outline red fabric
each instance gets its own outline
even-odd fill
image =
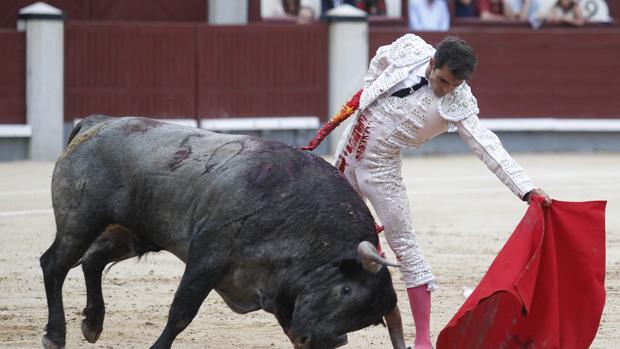
[[[437,349],[511,349],[515,348],[540,349],[587,349],[595,337],[605,302],[605,201],[579,202],[563,202],[554,200],[548,208],[541,208],[541,197],[535,197],[525,215],[490,267],[487,273],[474,291],[444,329],[440,332],[437,343]]]

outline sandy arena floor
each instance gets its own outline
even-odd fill
[[[432,331],[435,338],[464,300],[463,287],[474,287],[480,279],[526,210],[526,205],[518,200],[472,155],[465,156],[410,158],[405,160],[404,175],[408,188],[420,241],[439,279],[441,289],[435,293],[432,314]],[[47,313],[44,289],[38,258],[51,245],[55,232],[50,196],[52,163],[10,162],[0,164],[0,348],[39,348]],[[168,253],[151,254],[139,262],[134,259],[117,264],[105,277],[103,288],[107,309],[104,331],[98,343],[89,345],[82,337],[80,330],[81,311],[85,304],[85,288],[81,269],[71,270],[64,287],[64,295],[68,335],[66,348],[145,348],[152,344],[162,329],[166,319],[169,306],[185,265]],[[582,155],[521,155],[515,157],[527,170],[534,181],[556,199],[569,201],[607,200],[607,301],[598,334],[591,348],[604,349],[620,349],[620,154],[586,154]],[[229,310],[217,294],[212,293],[204,303],[197,317],[175,342],[174,348],[292,348],[272,315],[261,311],[245,315],[238,315]],[[373,327],[350,334],[348,348],[390,348],[387,331],[381,327]],[[402,280],[396,274],[395,279],[408,337],[408,343],[412,345],[413,326]]]

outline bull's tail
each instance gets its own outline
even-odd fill
[[[72,130],[67,142],[67,145],[79,134],[89,129],[94,126],[113,118],[111,117],[99,114],[94,114],[85,118],[77,123]]]

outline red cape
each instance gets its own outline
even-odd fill
[[[595,337],[605,302],[605,201],[579,202],[568,202],[554,201],[548,208],[542,208],[540,198],[535,198],[521,221],[490,267],[483,279],[456,314],[439,335],[436,349],[587,349]]]

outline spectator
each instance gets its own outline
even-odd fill
[[[475,17],[477,16],[476,11],[476,7],[473,0],[456,0],[455,15],[458,17]]]
[[[507,6],[505,2],[507,0],[479,0],[478,4],[479,8],[480,15],[480,19],[484,21],[505,21],[510,18],[506,15],[506,10]]]
[[[445,0],[409,0],[409,29],[416,31],[448,31],[450,24],[450,15],[447,3]]]
[[[385,0],[322,0],[319,2],[304,0],[280,0],[273,10],[272,18],[296,19],[298,24],[305,24],[310,23],[317,19],[315,8],[320,5],[320,12],[323,17],[327,11],[337,7],[346,4],[356,7],[366,12],[370,15],[385,15],[386,11]]]
[[[265,16],[271,18],[277,18],[292,19],[296,18],[299,10],[300,2],[299,0],[282,0],[273,3],[271,9]]]
[[[546,19],[547,22],[552,23],[561,23],[573,25],[577,26],[581,26],[585,23],[585,19],[582,11],[577,1],[573,0],[557,0],[555,4],[551,8]]]
[[[297,20],[298,25],[299,24],[308,24],[316,20],[316,14],[313,8],[309,6],[307,6],[301,5],[299,9]]]
[[[295,20],[299,24],[307,24],[312,22],[316,19],[315,12],[307,3],[307,1],[301,0],[280,0],[276,3],[274,2],[272,6],[271,11],[266,14],[265,17],[273,19]]]
[[[286,14],[292,16],[296,16],[299,12],[300,1],[298,0],[283,0],[281,1],[282,7],[282,11]]]
[[[539,14],[540,10],[540,0],[507,0],[508,7],[507,8],[508,15],[515,20],[524,21],[528,21],[533,28],[538,29],[542,25],[543,17]]]
[[[507,5],[506,9],[508,16],[515,20],[525,21],[529,21],[534,27],[540,26],[541,19],[538,13],[540,9],[540,0],[506,0]]]
[[[355,0],[321,0],[321,16],[324,17],[327,11],[340,6],[344,4],[348,4],[352,6],[357,7],[357,1]]]
[[[379,15],[383,16],[386,15],[386,6],[384,0],[357,0],[357,7],[367,12],[369,16]]]
[[[526,20],[530,10],[531,0],[505,0],[505,14],[510,18],[514,20]]]

